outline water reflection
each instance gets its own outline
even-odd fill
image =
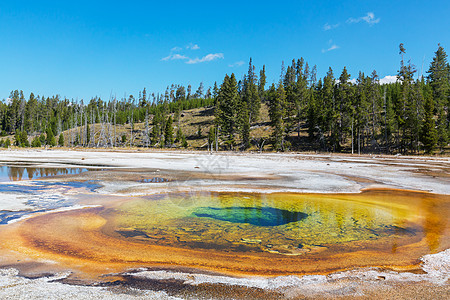
[[[0,182],[9,181],[15,181],[28,180],[40,178],[47,177],[62,175],[73,175],[81,173],[88,170],[85,168],[38,168],[34,167],[14,166],[0,166]]]

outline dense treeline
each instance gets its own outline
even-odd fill
[[[422,151],[432,153],[437,149],[441,150],[447,146],[449,134],[450,69],[444,49],[439,45],[426,76],[414,80],[416,69],[410,61],[405,61],[405,47],[400,43],[400,68],[397,75],[397,82],[389,84],[380,84],[376,70],[368,76],[360,72],[355,82],[352,82],[346,68],[336,78],[331,67],[324,78],[317,79],[315,66],[311,68],[303,59],[294,60],[286,69],[282,66],[281,78],[277,84],[273,83],[268,90],[264,91],[265,77],[263,68],[258,82],[251,61],[248,73],[243,80],[237,83],[234,74],[225,76],[216,100],[216,129],[227,147],[233,149],[236,145],[236,135],[240,134],[240,149],[249,148],[248,128],[257,124],[260,101],[266,102],[269,107],[270,122],[273,129],[271,140],[274,150],[306,149],[339,152],[346,148],[350,151],[377,153],[418,153]],[[307,140],[300,135],[304,130],[309,134]],[[254,144],[261,145],[257,138]]]
[[[92,98],[88,104],[62,99],[58,96],[49,97],[30,95],[27,100],[21,91],[13,91],[7,101],[0,102],[0,129],[3,136],[14,135],[13,141],[9,139],[0,140],[1,145],[8,147],[12,143],[25,147],[55,146],[60,145],[95,147],[137,146],[154,147],[187,147],[186,138],[180,127],[180,118],[183,110],[202,107],[214,107],[214,125],[209,128],[208,149],[244,150],[254,147],[260,150],[270,144],[272,149],[277,151],[300,150],[339,151],[373,153],[413,153],[442,151],[448,144],[449,135],[450,69],[445,50],[439,45],[426,75],[417,79],[415,66],[405,59],[405,47],[400,43],[400,66],[395,83],[381,84],[375,70],[368,76],[360,71],[356,80],[350,80],[351,76],[345,67],[338,77],[330,67],[324,78],[317,78],[316,67],[311,67],[303,58],[294,60],[285,68],[283,64],[279,81],[266,88],[265,66],[257,73],[250,59],[248,73],[239,81],[234,74],[226,75],[221,86],[215,84],[205,92],[202,83],[193,95],[190,86],[171,85],[164,94],[148,95],[145,88],[137,97],[131,96],[119,100],[115,98],[105,101],[99,98]],[[262,106],[268,106],[271,130],[270,139],[252,135],[252,129],[267,125],[260,117]],[[143,138],[138,141],[133,138],[136,123],[143,123]],[[129,139],[116,129],[125,123],[130,129]],[[178,127],[175,135],[173,127]]]
[[[199,89],[191,96],[191,86],[186,90],[183,86],[175,85],[168,87],[164,95],[152,94],[149,98],[145,89],[139,93],[138,99],[131,95],[127,98],[104,101],[97,97],[90,100],[88,104],[62,99],[58,96],[49,97],[35,96],[32,92],[27,101],[22,91],[14,90],[7,101],[0,102],[0,130],[3,137],[14,133],[14,145],[25,147],[31,146],[38,147],[45,145],[53,146],[60,145],[95,147],[103,146],[110,147],[125,145],[134,145],[133,137],[129,142],[115,131],[117,126],[127,124],[131,125],[132,138],[135,124],[145,122],[146,135],[145,146],[164,146],[166,127],[169,113],[178,116],[184,110],[213,105],[213,100],[209,90],[203,96],[203,84],[200,84]],[[8,138],[0,141],[7,148],[13,142]],[[68,141],[64,139],[63,132],[68,131]],[[33,141],[29,141],[28,135],[34,136]],[[152,123],[149,122],[152,115]]]

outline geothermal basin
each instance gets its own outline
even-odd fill
[[[3,152],[0,163],[0,241],[1,267],[14,273],[0,276],[5,281],[20,278],[30,285],[40,278],[59,276],[58,287],[67,293],[74,286],[84,291],[98,285],[97,293],[120,297],[134,289],[147,295],[188,298],[206,296],[220,298],[227,294],[223,288],[231,289],[236,298],[267,298],[326,297],[338,294],[345,297],[385,292],[386,282],[381,290],[379,280],[391,279],[387,287],[406,289],[412,284],[424,285],[444,294],[448,292],[450,233],[449,163],[446,159],[429,160],[388,158],[291,155],[207,155],[200,153],[115,153],[51,151],[45,152]],[[0,284],[0,295],[14,289]],[[341,290],[344,281],[354,288]],[[362,285],[358,280],[374,277]]]

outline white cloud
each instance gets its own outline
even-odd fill
[[[388,75],[383,78],[379,80],[380,84],[385,84],[394,83],[398,81],[397,76]]]
[[[373,12],[369,12],[365,17],[362,17],[363,20],[369,24],[372,25],[380,22],[380,18],[375,18],[375,16]]]
[[[397,82],[397,76],[394,75],[394,76],[389,75],[379,80],[380,85],[381,84],[388,84]],[[358,80],[355,78],[351,79],[347,81],[353,84],[357,84]],[[339,79],[336,79],[335,82],[337,84],[341,83],[340,82]]]
[[[186,45],[186,49],[193,50],[198,50],[201,48],[196,44],[194,44],[190,43],[187,47]]]
[[[212,61],[218,59],[223,59],[224,57],[223,53],[217,53],[215,54],[209,54],[201,58],[190,59],[185,63],[190,64],[194,64],[206,62]]]
[[[322,53],[325,53],[331,51],[336,50],[340,48],[338,45],[334,44],[332,45],[327,49],[322,49]]]
[[[189,43],[190,44],[184,47],[185,48],[178,47],[174,47],[170,50],[170,54],[167,56],[162,58],[161,61],[183,60],[188,64],[194,64],[212,61],[215,60],[224,58],[224,54],[222,53],[214,53],[208,54],[200,58],[199,57],[193,58],[184,54],[183,52],[187,50],[197,50],[201,48],[197,44]]]
[[[229,67],[238,67],[243,65],[246,63],[243,61],[238,61],[234,63],[229,65]]]
[[[182,48],[180,47],[176,47],[178,46],[174,47],[171,49],[171,52],[178,52],[182,50]]]
[[[323,27],[323,30],[326,31],[333,29],[334,29],[340,26],[340,23],[334,24],[330,24],[326,23]]]
[[[364,16],[357,18],[349,18],[347,21],[347,23],[360,23],[362,20],[370,25],[373,25],[378,23],[380,22],[380,18],[375,18],[375,16],[373,12],[368,12],[366,16]]]
[[[357,80],[358,79],[355,78],[347,80],[347,83],[353,84],[357,84]],[[335,84],[340,84],[340,80],[339,79],[335,79]]]
[[[183,55],[177,54],[172,54],[168,56],[161,59],[162,61],[175,60],[184,60],[189,59],[189,58]]]

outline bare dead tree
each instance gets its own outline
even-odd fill
[[[104,126],[103,115],[100,114],[100,110],[101,109],[97,108],[97,112],[98,118],[100,124],[100,128],[99,137],[97,142],[97,146],[98,148],[101,144],[103,147],[104,143],[104,135],[105,137]]]
[[[145,119],[144,123],[145,121],[145,135],[144,139],[146,147],[148,148],[149,146],[149,121],[148,108],[146,111]]]
[[[117,142],[116,133],[116,98],[115,96],[113,106],[114,122],[114,145],[112,146],[116,147],[116,140]]]
[[[114,135],[115,125],[113,129],[113,114],[111,114],[107,113],[108,123],[108,130],[109,146],[112,147],[114,146]]]
[[[133,104],[135,103],[132,103],[131,107],[131,111],[130,128],[130,147],[132,147],[133,141],[133,135],[134,119],[134,113]]]

